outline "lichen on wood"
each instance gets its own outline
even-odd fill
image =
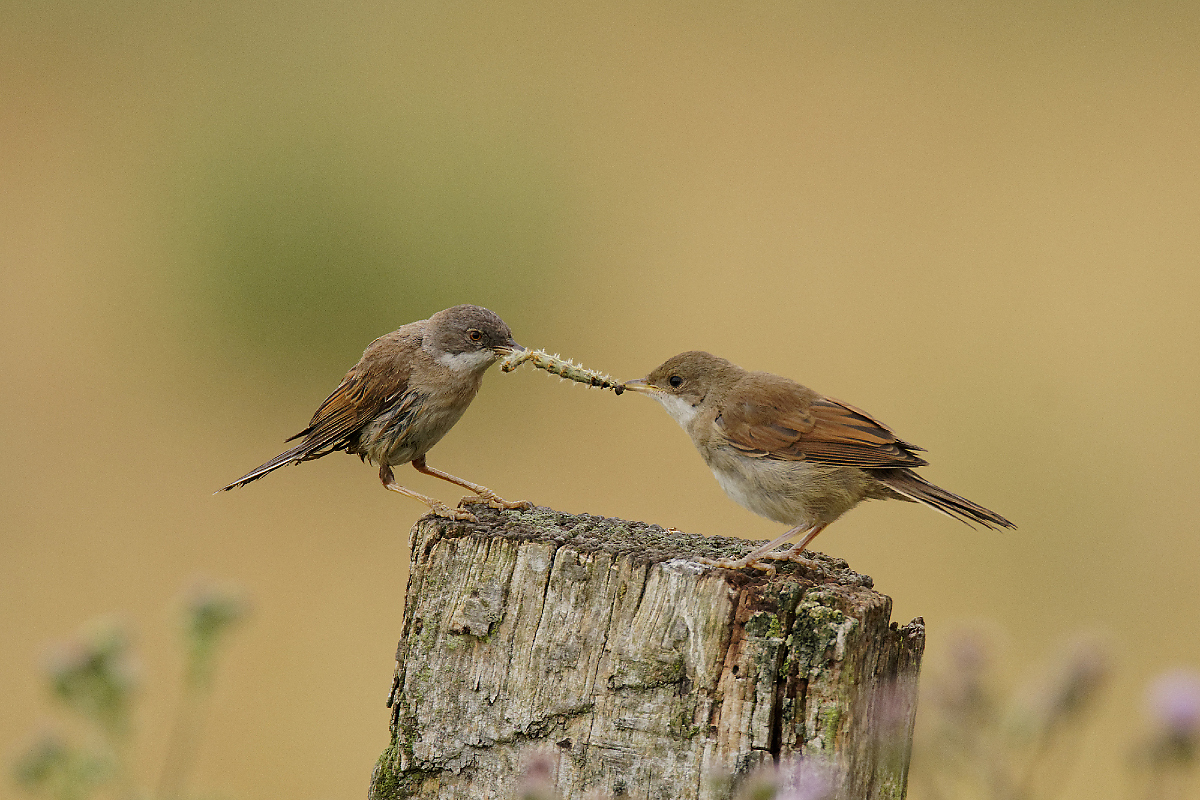
[[[549,510],[497,511],[476,505],[477,524],[425,517],[412,529],[410,578],[392,697],[392,743],[379,760],[371,785],[371,799],[428,798],[513,798],[532,747],[553,753],[555,788],[570,800],[596,789],[611,797],[720,800],[754,767],[801,758],[824,769],[840,798],[900,798],[904,795],[924,626],[918,618],[902,628],[890,622],[891,601],[840,560],[814,553],[780,565],[774,575],[751,569],[733,571],[705,566],[694,558],[739,557],[758,543],[743,540],[690,535],[646,524]]]

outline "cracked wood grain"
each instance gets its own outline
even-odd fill
[[[501,512],[474,505],[478,524],[424,517],[412,531],[410,577],[392,697],[392,740],[371,777],[371,800],[422,798],[487,800],[516,797],[523,768],[534,747],[551,757],[559,796],[574,800],[593,790],[614,798],[722,800],[733,795],[739,779],[758,765],[802,760],[830,775],[839,798],[900,798],[904,797],[924,627],[920,618],[902,627],[890,622],[891,601],[839,560],[817,554],[780,566],[777,574],[709,568],[691,558],[740,556],[758,543],[743,540],[689,535],[635,522],[560,513],[546,508]]]

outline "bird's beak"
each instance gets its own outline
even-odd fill
[[[494,352],[501,357],[506,357],[514,353],[523,352],[527,349],[510,338],[506,343],[494,348]]]
[[[664,390],[647,383],[644,379],[635,379],[622,383],[622,389],[651,396]]]

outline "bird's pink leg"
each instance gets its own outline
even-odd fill
[[[738,559],[722,559],[714,561],[703,560],[714,566],[729,569],[741,569],[761,559],[782,560],[789,560],[801,554],[805,548],[827,525],[822,524],[814,527],[802,526],[797,526],[789,530],[780,536],[755,549],[748,554]],[[806,535],[793,547],[779,553],[771,552],[778,546],[802,531]]]
[[[507,501],[488,488],[481,486],[428,466],[425,462],[424,455],[411,461],[412,466],[421,473],[442,479],[474,492],[489,506],[499,509],[525,509],[532,508],[533,504],[528,501]],[[460,501],[460,505],[465,502],[472,501],[476,499],[468,497]]]
[[[464,510],[450,507],[438,500],[406,488],[396,483],[392,469],[387,464],[380,466],[380,480],[385,488],[415,499],[427,505],[432,513],[437,516],[454,520],[473,522],[477,522],[477,517]]]

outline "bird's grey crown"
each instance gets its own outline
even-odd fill
[[[453,355],[484,350],[507,350],[517,346],[509,328],[497,314],[483,307],[463,304],[441,311],[430,317],[428,331],[430,343],[436,352]],[[482,336],[477,340],[472,340],[471,331],[478,331]]]

